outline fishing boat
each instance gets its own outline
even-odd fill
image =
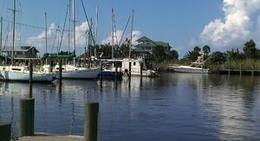
[[[145,59],[141,58],[125,58],[121,59],[110,59],[107,61],[117,63],[117,68],[119,68],[119,71],[117,72],[122,72],[123,76],[130,76],[128,75],[135,76],[152,77],[158,77],[159,75],[156,71],[149,68]],[[113,69],[115,69],[114,67]]]
[[[191,63],[192,64],[188,66],[186,65],[178,65],[170,66],[168,67],[172,69],[176,72],[187,73],[205,73],[205,74],[209,73],[209,69],[204,67],[206,65],[204,65],[206,61],[202,58],[204,58],[203,55],[203,54],[199,56],[198,57],[196,61]]]
[[[113,20],[112,27],[112,59],[105,60],[109,63],[106,64],[113,64],[109,67],[104,69],[103,72],[115,72],[115,70],[118,72],[122,73],[123,76],[137,76],[152,77],[156,77],[160,75],[156,72],[156,71],[149,68],[146,60],[142,57],[137,58],[133,58],[131,55],[132,45],[133,25],[134,15],[134,11],[132,11],[132,14],[130,18],[132,19],[131,28],[131,34],[129,42],[129,53],[128,58],[114,58],[114,52],[113,54],[114,48],[114,36],[115,31],[114,26],[115,28],[114,21],[114,17],[113,8],[112,11],[112,22]]]

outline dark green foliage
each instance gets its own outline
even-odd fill
[[[246,58],[255,58],[257,49],[256,50],[256,45],[254,41],[252,39],[250,40],[249,41],[245,43],[243,48],[244,54]]]
[[[197,46],[195,46],[193,50],[194,51],[188,51],[182,60],[184,61],[188,61],[192,62],[197,60],[197,59],[200,54],[201,48]]]
[[[219,51],[212,53],[212,55],[211,55],[208,63],[212,65],[218,65],[222,64],[226,62],[226,54]]]
[[[153,52],[152,59],[155,63],[159,63],[164,61],[166,58],[166,52],[165,52],[163,47],[161,46],[157,46],[153,48]]]

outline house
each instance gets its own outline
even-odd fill
[[[133,53],[135,54],[139,54],[138,56],[142,55],[153,54],[153,52],[154,48],[160,46],[158,47],[163,47],[165,52],[169,52],[170,51],[172,47],[167,43],[160,41],[154,41],[145,36],[142,37],[137,40],[137,43],[139,44],[136,45],[134,50]]]
[[[37,53],[40,52],[35,48],[37,47],[31,46],[22,46],[18,47],[14,47],[14,58],[35,58],[37,57]],[[11,55],[12,57],[12,47],[3,47],[2,53],[5,55],[10,57]]]

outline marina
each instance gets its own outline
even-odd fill
[[[126,141],[135,140],[149,140],[154,141],[159,139],[164,141],[179,140],[259,140],[260,122],[258,118],[260,112],[259,105],[260,104],[259,93],[260,78],[258,77],[231,75],[230,76],[209,74],[162,73],[159,78],[148,78],[132,77],[130,81],[126,77],[119,81],[102,81],[102,87],[100,81],[96,80],[91,81],[81,80],[63,80],[61,85],[55,81],[49,84],[35,83],[32,84],[32,96],[35,100],[35,133],[42,132],[50,134],[83,136],[84,104],[88,102],[96,102],[100,103],[98,134],[98,140],[122,140]],[[0,122],[12,122],[12,136],[17,137],[19,133],[19,100],[23,98],[30,97],[29,83],[21,83],[1,82],[0,86]]]

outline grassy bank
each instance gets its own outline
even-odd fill
[[[217,72],[222,69],[228,69],[245,70],[260,70],[260,60],[249,59],[245,59],[243,60],[233,60],[227,61],[223,64],[219,65],[209,65],[210,71],[213,72]]]

